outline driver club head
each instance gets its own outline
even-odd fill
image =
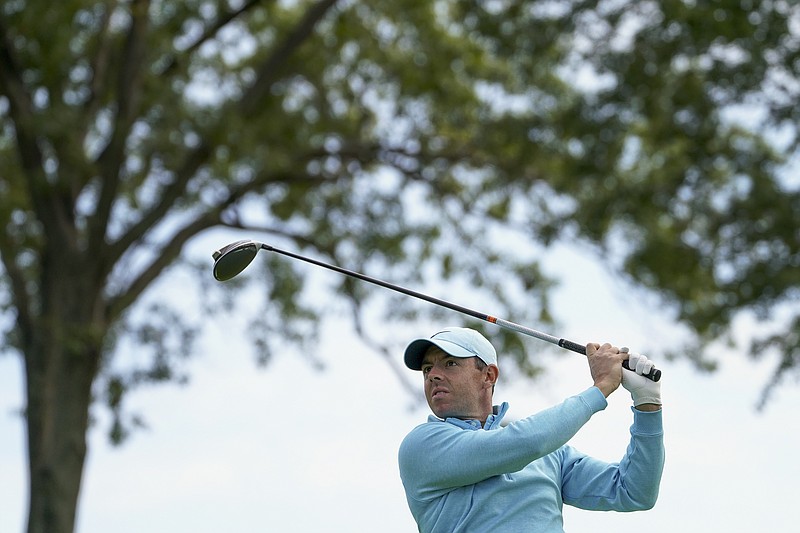
[[[232,243],[214,252],[212,256],[215,261],[213,269],[213,274],[216,280],[221,281],[227,281],[238,275],[250,264],[257,254],[260,248],[260,244],[250,240],[244,240]]]

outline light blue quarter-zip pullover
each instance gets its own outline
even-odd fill
[[[600,389],[592,387],[556,406],[502,427],[501,421],[508,408],[507,402],[496,408],[482,428],[479,421],[450,418],[442,420],[430,415],[428,422],[413,429],[402,442],[399,452],[400,473],[412,515],[423,533],[559,533],[563,531],[562,504],[593,510],[637,511],[651,508],[656,502],[664,461],[662,411],[642,412],[635,409],[630,442],[626,454],[619,463],[607,463],[581,453],[565,443],[594,415],[608,405]]]

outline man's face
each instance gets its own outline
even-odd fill
[[[424,356],[421,369],[424,379],[424,387],[426,399],[433,413],[440,418],[454,417],[464,419],[477,419],[483,422],[491,411],[491,383],[487,384],[487,374],[495,367],[476,368],[476,357],[468,358],[459,358],[451,356],[437,347],[431,347]]]

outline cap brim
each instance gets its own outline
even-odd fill
[[[451,356],[463,358],[479,357],[475,354],[454,343],[444,340],[439,340],[423,338],[412,341],[405,350],[404,361],[407,367],[413,370],[421,370],[423,358],[430,347],[435,346]]]

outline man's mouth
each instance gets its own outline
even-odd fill
[[[433,391],[432,390],[431,398],[434,399],[438,397],[440,397],[448,393],[447,392],[447,391],[443,389],[437,389]]]

